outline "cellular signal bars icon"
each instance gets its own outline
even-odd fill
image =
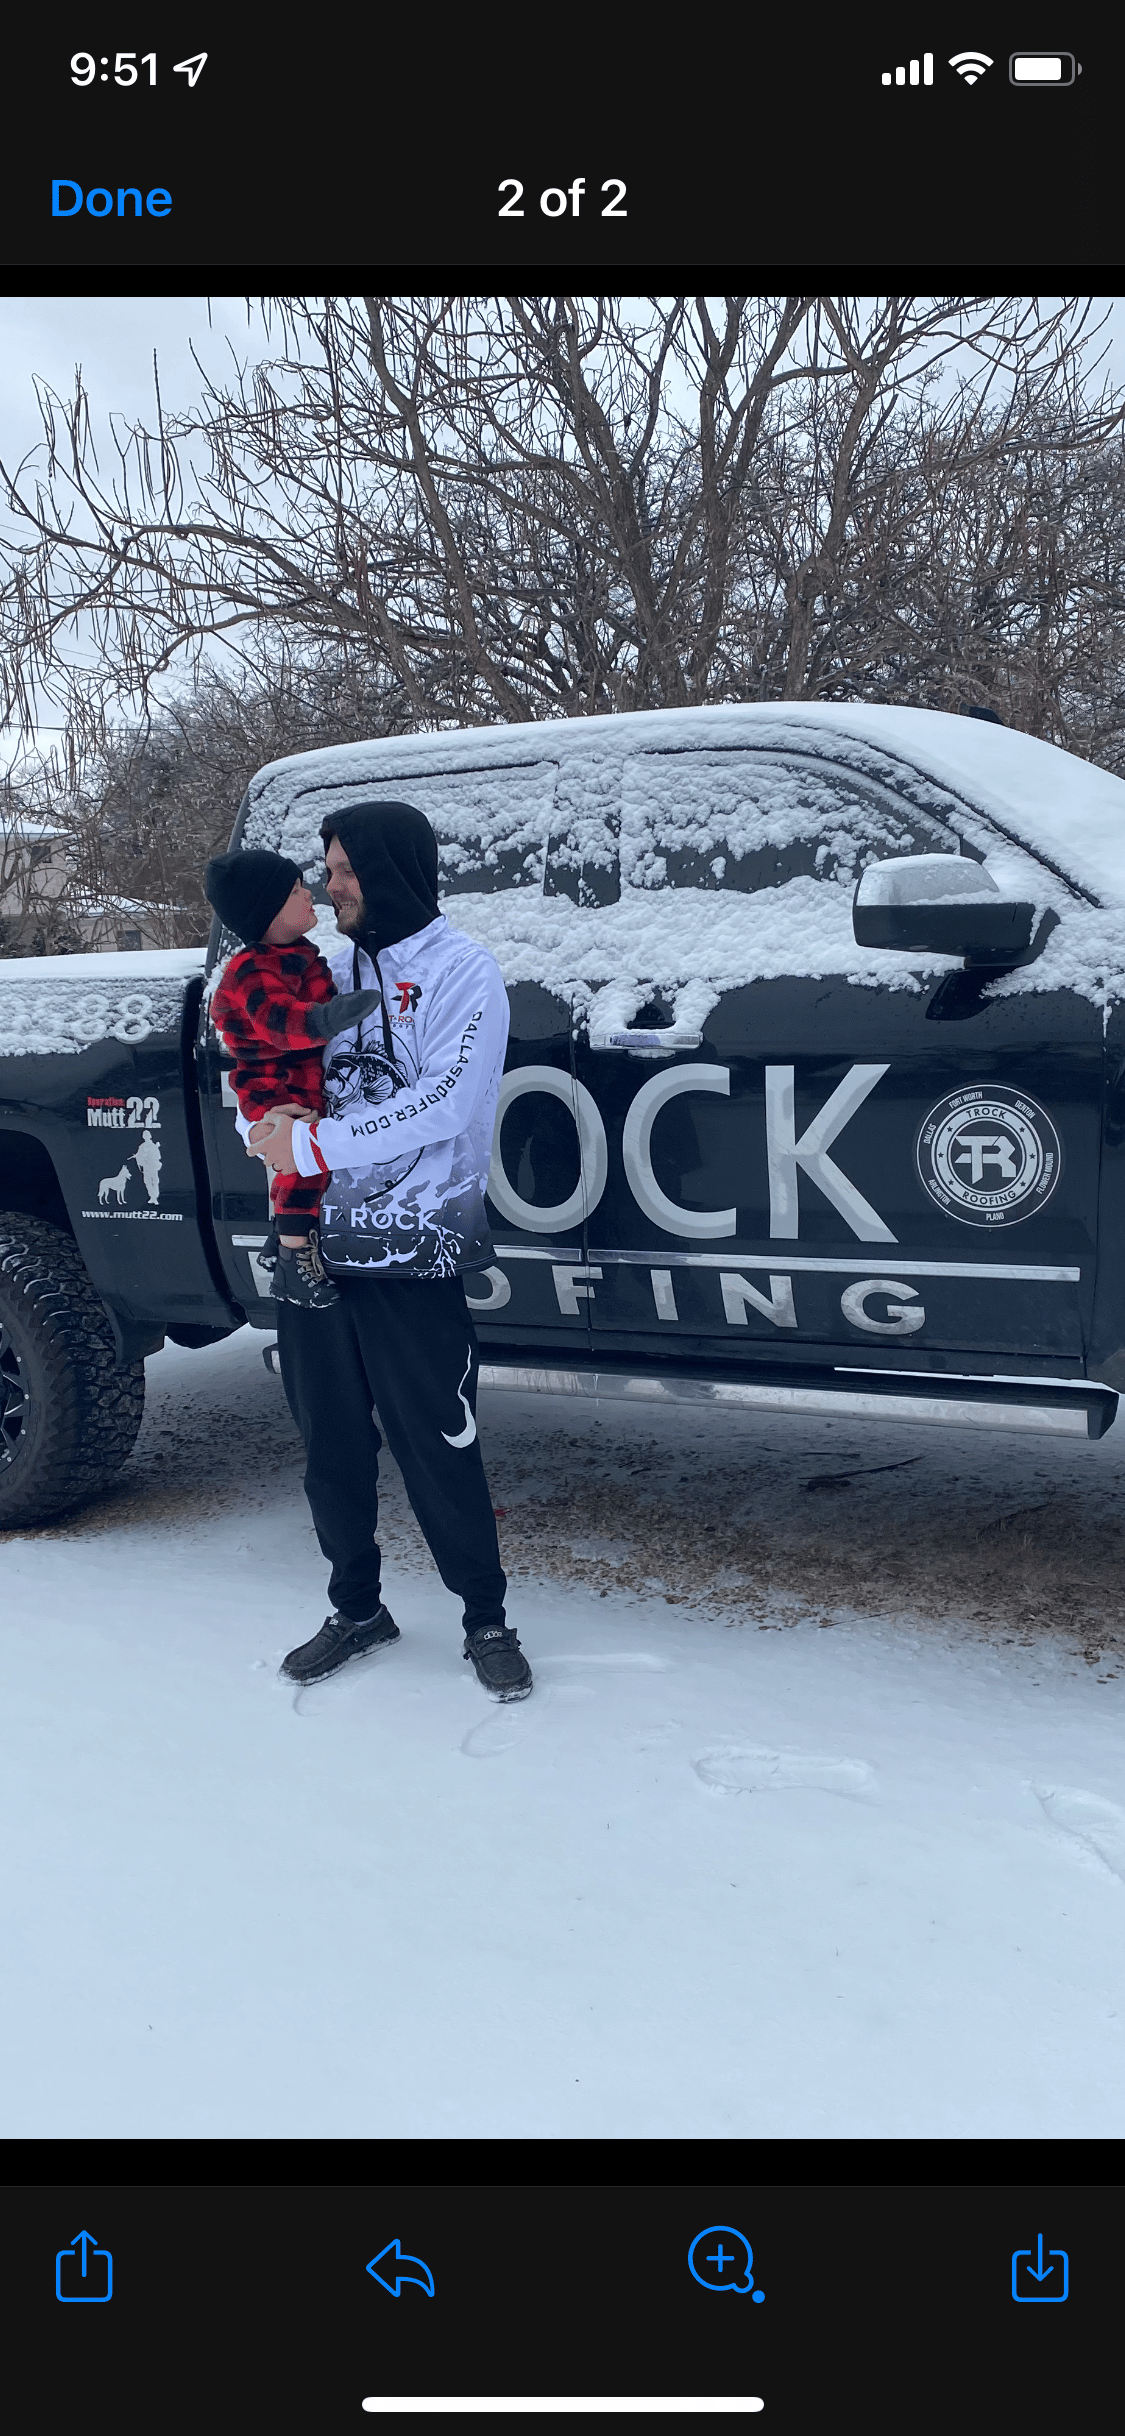
[[[909,60],[909,68],[900,65],[892,71],[882,71],[881,81],[884,86],[904,86],[908,83],[912,86],[924,85],[932,87],[934,80],[934,55],[928,52],[923,54],[921,64],[917,58]]]

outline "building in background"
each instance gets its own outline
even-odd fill
[[[83,879],[72,835],[65,828],[12,807],[0,814],[0,957],[20,957],[119,949],[130,950],[165,944],[163,922],[157,909],[143,902],[98,890]]]

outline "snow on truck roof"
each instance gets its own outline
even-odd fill
[[[698,1025],[724,989],[775,976],[844,977],[859,984],[915,991],[960,961],[943,955],[859,949],[850,920],[854,882],[868,863],[957,845],[984,862],[1002,893],[1053,908],[1060,920],[1039,959],[993,986],[1004,994],[1072,987],[1101,1007],[1125,994],[1125,783],[1060,748],[986,721],[907,707],[773,703],[635,713],[395,737],[294,755],[263,768],[249,787],[242,843],[274,846],[302,861],[320,854],[319,823],[326,813],[385,788],[426,810],[441,839],[441,893],[451,920],[494,953],[507,981],[538,980],[582,1012],[626,1022],[652,984],[673,995],[677,1022]],[[542,891],[543,854],[549,828],[560,866],[617,867],[620,892],[605,904]]]
[[[347,791],[383,782],[383,773],[435,775],[472,763],[478,769],[574,759],[617,761],[639,753],[743,749],[818,750],[861,773],[871,768],[865,746],[998,821],[1033,852],[1048,856],[1081,888],[1125,905],[1125,782],[1055,745],[990,722],[921,708],[853,704],[767,704],[701,707],[538,722],[387,738],[292,755],[266,766],[250,782],[248,812],[257,841],[265,820],[307,793]]]

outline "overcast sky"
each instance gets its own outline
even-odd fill
[[[181,411],[197,402],[202,385],[191,348],[209,370],[221,371],[231,343],[243,358],[267,352],[259,314],[248,326],[246,299],[227,297],[0,297],[0,458],[10,472],[44,440],[34,383],[39,378],[65,400],[73,393],[75,367],[81,365],[103,474],[109,474],[113,458],[106,448],[110,413],[129,424],[143,418],[151,428],[155,418],[153,355],[158,356],[161,392],[166,412]],[[12,737],[0,736],[0,767],[8,767],[26,748]],[[44,726],[38,733],[44,747],[49,746],[58,730]]]
[[[229,360],[229,346],[252,359],[268,351],[257,311],[248,324],[246,300],[238,297],[0,297],[0,457],[9,471],[43,438],[33,385],[37,376],[64,398],[71,395],[76,364],[82,367],[103,472],[109,472],[111,458],[102,452],[110,412],[129,422],[154,418],[153,352],[158,354],[162,397],[167,411],[183,410],[198,400],[201,385],[191,346],[208,369],[218,373]],[[1115,383],[1125,386],[1125,299],[1105,299],[1113,311],[1101,344],[1110,343],[1106,369]],[[13,758],[13,745],[0,738],[0,764]]]
[[[39,377],[64,398],[72,391],[75,366],[79,365],[98,421],[112,410],[131,420],[154,413],[153,352],[158,352],[162,393],[167,408],[177,410],[199,398],[200,380],[189,350],[192,343],[206,365],[218,367],[225,355],[228,337],[244,353],[264,353],[260,319],[248,330],[246,303],[238,298],[70,298],[0,297],[0,456],[8,466],[43,437],[32,383]]]

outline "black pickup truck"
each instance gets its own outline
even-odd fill
[[[496,954],[509,989],[512,1023],[489,1184],[496,1260],[468,1282],[488,1382],[805,1412],[839,1411],[1100,1436],[1125,1379],[1125,784],[1056,748],[969,718],[851,705],[757,705],[460,731],[303,753],[260,772],[239,811],[230,842],[313,859],[325,811],[382,795],[425,809],[439,835],[445,912]],[[93,1495],[127,1458],[142,1417],[145,1359],[165,1341],[202,1347],[247,1324],[272,1329],[268,1281],[257,1260],[267,1216],[263,1171],[243,1153],[221,1049],[207,1014],[207,976],[236,943],[216,926],[207,949],[0,962],[0,1525],[27,1525]],[[338,945],[326,899],[319,945]]]

